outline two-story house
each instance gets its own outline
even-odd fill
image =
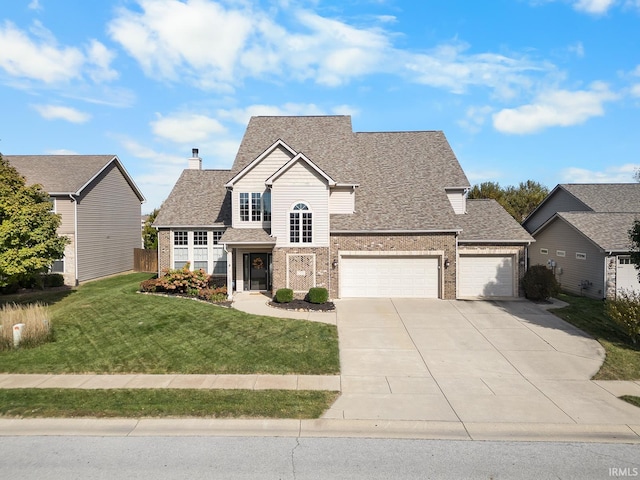
[[[159,268],[179,268],[189,261],[191,268],[202,268],[230,286],[229,292],[266,291],[287,287],[302,295],[315,285],[327,288],[331,297],[425,297],[449,299],[464,297],[514,297],[519,295],[519,281],[525,269],[526,247],[534,239],[493,200],[466,200],[470,185],[442,131],[353,133],[350,116],[317,116],[313,117],[251,117],[231,170],[204,170],[196,150],[154,222],[159,234]]]
[[[65,256],[52,264],[52,272],[63,274],[66,285],[76,285],[81,282],[131,270],[133,266],[133,248],[140,248],[141,240],[140,220],[141,204],[145,199],[117,156],[113,155],[6,155],[5,159],[26,179],[27,184],[40,184],[52,200],[54,212],[61,215],[61,224],[58,229],[58,234],[66,237],[69,241],[65,249]]]

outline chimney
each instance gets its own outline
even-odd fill
[[[202,160],[199,156],[199,151],[197,148],[193,148],[192,151],[192,156],[188,161],[188,169],[201,170],[202,168]]]

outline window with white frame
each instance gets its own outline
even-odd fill
[[[630,257],[626,257],[620,256],[622,257],[618,257],[618,260],[619,264],[624,265],[630,265],[632,264],[631,259]]]
[[[581,260],[586,260],[588,254],[580,252],[576,252],[576,259]]]
[[[312,221],[312,213],[309,208],[305,203],[296,203],[290,212],[290,243],[312,243],[313,234]]]
[[[263,221],[267,222],[271,222],[271,191],[266,191],[262,196],[262,209]]]
[[[213,267],[212,274],[217,275],[226,275],[227,271],[227,264],[226,253],[223,248],[213,248]]]
[[[189,258],[188,251],[188,231],[174,231],[174,248],[173,252],[174,262],[174,269],[180,269],[184,267],[187,263]]]
[[[202,269],[206,272],[208,269],[208,231],[194,231],[193,234],[194,238],[193,239],[194,260],[193,265],[194,270]]]
[[[557,250],[556,252],[556,256],[559,257],[564,257],[566,256],[566,252],[563,250]]]
[[[240,218],[241,221],[249,221],[249,193],[242,192],[239,194],[240,206],[239,204]]]
[[[251,221],[261,221],[261,193],[251,193]]]
[[[222,236],[224,232],[223,231],[215,230],[212,233],[213,241],[213,245],[218,245]]]
[[[50,272],[53,273],[64,273],[64,266],[65,266],[64,262],[64,258],[57,260],[53,262],[50,268]]]
[[[548,249],[546,248],[541,248],[540,251],[541,254],[546,255],[548,254]]]
[[[255,192],[250,193],[244,192],[239,193],[239,212],[240,220],[244,222],[247,221],[257,222],[264,221],[271,221],[271,197],[269,191],[263,193]]]

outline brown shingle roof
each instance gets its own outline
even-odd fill
[[[492,199],[473,199],[467,201],[467,214],[458,216],[462,231],[459,238],[461,242],[468,241],[485,241],[508,242],[512,241],[521,242],[531,242],[535,240],[528,233],[498,202]]]
[[[230,177],[230,170],[187,170],[183,171],[172,191],[163,204],[153,226],[158,227],[181,226],[231,226],[231,201],[230,194],[224,186],[226,182]]]
[[[28,184],[40,184],[47,193],[61,193],[65,194],[76,193],[84,186],[110,162],[115,159],[115,155],[3,155],[5,159],[25,177]]]

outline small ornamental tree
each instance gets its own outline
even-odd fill
[[[153,250],[158,249],[158,237],[157,230],[152,226],[160,210],[157,207],[148,217],[145,222],[142,233],[144,249]]]
[[[48,196],[39,185],[27,186],[24,178],[0,155],[0,288],[15,283],[21,279],[47,270],[54,261],[63,257],[65,245],[69,241],[64,237],[58,236],[57,229],[60,223],[60,216],[52,213],[52,205]]]

